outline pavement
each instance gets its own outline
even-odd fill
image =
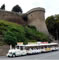
[[[9,58],[5,56],[0,56],[0,60],[59,60],[59,51],[54,51],[54,52],[42,53],[34,55],[30,55],[24,56],[19,57]]]

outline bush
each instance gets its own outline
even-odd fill
[[[0,32],[3,36],[4,38],[4,42],[8,44],[9,46],[10,44],[14,46],[18,43],[16,42],[24,42],[22,43],[26,44],[29,42],[44,41],[48,41],[49,40],[47,35],[46,37],[46,35],[42,33],[37,31],[36,28],[32,27],[25,26],[25,27],[22,26],[18,24],[6,21],[2,20],[0,20]]]
[[[36,28],[26,27],[25,28],[25,35],[28,40],[33,41],[33,40],[38,41],[43,41],[41,42],[48,41],[49,40],[48,36],[45,34],[36,30]]]
[[[0,20],[0,29],[1,33],[4,37],[4,42],[10,45],[10,44],[15,45],[16,45],[16,44],[19,40],[23,41],[24,39],[23,40],[25,32],[24,31],[24,27],[22,26],[11,22]],[[13,44],[13,42],[14,42],[14,43]]]

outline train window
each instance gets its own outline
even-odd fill
[[[51,46],[47,46],[50,48],[51,48]]]
[[[29,50],[29,48],[27,47],[24,48],[27,50]]]
[[[47,48],[47,46],[44,47]]]
[[[43,46],[40,48],[43,49]]]
[[[18,49],[19,49],[19,46],[15,47]]]
[[[23,46],[20,46],[20,50],[23,50]]]

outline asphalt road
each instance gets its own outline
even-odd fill
[[[0,60],[59,60],[59,51],[55,51],[53,52],[45,53],[33,55],[25,56],[19,57],[9,58],[5,56],[0,56]]]

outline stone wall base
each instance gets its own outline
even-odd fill
[[[0,56],[6,56],[7,53],[9,49],[9,46],[7,45],[2,45],[4,46],[0,46]]]

